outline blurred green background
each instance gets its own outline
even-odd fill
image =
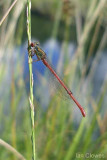
[[[107,0],[80,0],[32,0],[32,8],[31,12],[32,16],[32,41],[39,41],[43,50],[45,51],[50,62],[57,72],[64,80],[80,103],[84,108],[86,112],[86,116],[84,119],[79,110],[72,100],[67,99],[61,89],[61,96],[60,93],[60,88],[57,83],[50,79],[50,74],[41,62],[33,63],[34,89],[35,121],[36,151],[39,160],[74,160],[93,159],[98,160],[107,159],[107,112],[106,108],[107,104]],[[0,160],[11,160],[24,159],[31,160],[32,158],[31,127],[29,97],[29,75],[28,62],[27,41],[26,0],[18,0],[18,1],[0,27]],[[0,0],[0,21],[13,1],[11,0]],[[18,151],[24,157],[18,158],[20,156],[9,146],[5,145],[5,142],[10,145]],[[54,79],[52,75],[51,79]]]

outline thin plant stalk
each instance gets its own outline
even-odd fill
[[[3,17],[0,22],[0,27],[4,21],[14,6],[16,4],[17,0],[14,0],[14,1],[7,11]]]
[[[34,124],[34,111],[33,96],[33,80],[32,65],[32,57],[30,55],[31,55],[31,51],[29,50],[29,57],[28,55],[29,63],[29,69],[30,83],[30,95],[29,99],[30,103],[31,120],[31,125],[32,131],[31,135],[32,134],[31,136],[32,140],[32,152],[33,160],[36,160],[36,156],[35,145],[35,134],[34,127],[35,129]],[[27,0],[27,27],[28,41],[28,47],[31,43],[31,0]]]
[[[22,155],[14,148],[6,142],[4,140],[0,139],[0,146],[4,146],[4,147],[15,155],[18,159],[23,160],[27,160],[22,156],[24,155]]]

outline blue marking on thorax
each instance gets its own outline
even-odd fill
[[[38,51],[38,47],[36,46],[35,45],[35,50]]]

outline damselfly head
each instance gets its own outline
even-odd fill
[[[31,47],[34,47],[34,43],[31,43]]]

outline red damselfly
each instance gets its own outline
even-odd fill
[[[59,77],[55,71],[48,62],[46,57],[46,53],[39,47],[39,43],[37,42],[33,42],[35,43],[31,43],[31,46],[30,44],[29,49],[31,49],[31,55],[29,56],[33,57],[35,54],[37,56],[37,60],[35,61],[40,61],[40,59],[43,63],[51,72],[56,78],[62,86],[66,91],[67,93],[70,97],[71,99],[72,97],[72,99],[78,107],[80,110],[84,118],[86,115],[86,114],[83,108],[76,99],[73,95],[73,94],[70,90],[65,84]]]

